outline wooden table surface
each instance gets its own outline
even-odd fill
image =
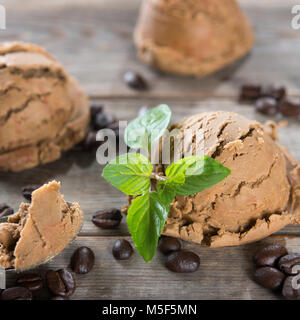
[[[140,107],[146,105],[151,107],[161,103],[168,103],[173,112],[173,120],[209,110],[224,110],[238,112],[250,118],[264,122],[268,119],[255,113],[251,105],[239,105],[237,101],[238,88],[243,82],[256,81],[266,84],[277,83],[286,85],[291,95],[299,95],[300,73],[300,32],[291,28],[291,6],[298,1],[287,1],[271,0],[239,1],[254,26],[256,37],[256,45],[249,56],[232,66],[204,79],[184,78],[164,75],[154,71],[137,61],[132,40],[132,33],[138,12],[139,0],[50,0],[45,1],[31,0],[7,0],[0,2],[7,8],[7,30],[0,32],[0,41],[19,40],[33,42],[46,47],[66,68],[68,72],[80,81],[91,98],[102,102],[106,106],[106,111],[115,115],[121,120],[129,120],[135,117]],[[158,253],[151,263],[146,264],[136,252],[129,261],[118,262],[112,257],[111,249],[115,240],[119,238],[131,239],[124,219],[117,230],[100,230],[91,223],[91,216],[96,210],[113,207],[120,208],[125,201],[125,197],[101,178],[102,167],[95,162],[95,155],[72,151],[65,154],[59,161],[17,174],[0,173],[0,202],[7,202],[16,210],[23,199],[19,188],[27,184],[43,183],[53,179],[60,181],[67,201],[79,201],[85,214],[85,223],[79,236],[65,251],[51,262],[39,268],[41,272],[51,268],[57,269],[68,266],[71,254],[78,246],[88,246],[94,250],[97,264],[89,275],[77,276],[78,287],[73,299],[278,299],[279,297],[255,284],[252,279],[253,266],[252,259],[253,252],[263,243],[276,242],[284,243],[292,251],[300,250],[300,227],[289,226],[259,243],[230,248],[212,249],[185,242],[184,247],[198,253],[201,258],[201,267],[196,273],[183,275],[169,272],[164,266],[164,257]],[[295,120],[289,120],[288,127],[279,129],[281,143],[287,146],[295,157],[300,160],[299,132],[300,124]],[[150,90],[140,94],[128,88],[122,81],[122,74],[129,69],[141,72],[150,83]],[[8,271],[8,286],[14,283],[16,275]]]

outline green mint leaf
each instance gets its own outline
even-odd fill
[[[138,251],[145,261],[148,262],[154,257],[156,250],[159,237],[165,224],[168,213],[163,201],[160,198],[157,192],[148,192],[141,196],[140,196],[133,200],[128,211],[127,218],[128,227],[136,247]]]
[[[171,204],[174,200],[176,195],[176,188],[171,184],[170,184],[159,182],[157,185],[157,191],[160,198],[163,202],[169,214],[170,211],[171,205]]]
[[[152,143],[161,137],[168,126],[170,121],[171,115],[171,111],[167,105],[163,104],[147,111],[146,113],[130,122],[127,127],[125,131],[125,142],[129,147],[137,149],[142,148],[148,151]]]
[[[128,153],[120,156],[115,159],[108,164],[106,166],[103,170],[102,176],[110,183],[115,187],[119,189],[124,193],[128,195],[139,195],[150,190],[150,180],[149,176],[153,169],[152,165],[146,157],[140,154]]]
[[[183,173],[185,176],[185,183],[176,187],[176,194],[184,196],[191,195],[203,191],[203,190],[211,187],[226,178],[231,172],[231,171],[220,163],[213,159],[206,156],[191,156],[182,159],[170,165],[166,170],[166,176],[171,178]]]

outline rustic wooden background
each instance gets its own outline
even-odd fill
[[[141,106],[154,106],[160,103],[168,103],[173,112],[173,120],[208,110],[228,110],[238,112],[250,118],[265,122],[266,118],[255,113],[251,105],[239,105],[237,101],[238,88],[243,82],[256,81],[267,84],[278,83],[286,85],[291,95],[299,95],[300,71],[300,32],[291,28],[291,7],[298,1],[284,0],[241,0],[240,3],[253,24],[257,39],[255,47],[249,56],[230,67],[204,79],[185,78],[163,75],[141,64],[136,58],[132,35],[140,0],[51,0],[46,1],[30,0],[7,0],[1,2],[7,8],[7,30],[0,32],[0,41],[19,40],[33,42],[45,47],[64,64],[68,72],[80,81],[91,98],[103,102],[107,111],[115,115],[121,120],[130,120],[136,116]],[[17,174],[0,173],[0,202],[8,202],[15,210],[23,199],[20,190],[25,184],[42,183],[55,179],[62,182],[62,190],[67,201],[79,201],[85,213],[85,222],[82,230],[76,241],[50,263],[39,268],[41,273],[50,268],[57,269],[68,265],[71,254],[77,247],[85,245],[93,249],[96,255],[95,269],[88,275],[77,276],[78,287],[73,299],[279,299],[279,297],[252,282],[252,254],[262,243],[275,242],[285,243],[291,251],[300,250],[300,227],[289,226],[259,243],[234,248],[210,249],[186,242],[183,246],[200,254],[202,265],[197,273],[184,275],[171,273],[164,266],[164,257],[158,253],[154,260],[146,265],[136,252],[130,261],[116,262],[110,253],[115,239],[122,238],[130,239],[125,219],[117,230],[100,230],[91,223],[91,216],[96,210],[112,207],[120,208],[126,198],[100,178],[102,167],[95,162],[95,155],[72,151],[67,153],[59,161]],[[295,120],[289,120],[288,126],[279,130],[281,143],[287,146],[295,157],[300,160],[299,132],[300,124]],[[141,72],[149,82],[151,88],[146,92],[138,93],[128,88],[122,81],[122,74],[129,69]],[[8,285],[13,285],[16,277],[15,273],[8,272]]]

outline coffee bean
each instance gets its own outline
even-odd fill
[[[82,148],[83,149],[87,151],[91,150],[95,148],[100,144],[96,139],[97,132],[95,131],[89,131],[86,136],[85,138],[81,144]]]
[[[256,269],[254,273],[254,281],[256,282],[260,285],[266,288],[274,291],[280,289],[282,285],[285,278],[285,275],[277,269],[272,267],[263,267]]]
[[[102,210],[97,212],[93,215],[92,222],[97,226],[103,229],[112,229],[117,227],[120,223],[122,219],[122,216],[120,210],[116,209],[110,209],[106,210]]]
[[[31,291],[27,288],[23,287],[13,287],[4,290],[1,295],[1,300],[32,300],[32,295]]]
[[[95,118],[98,113],[102,113],[103,111],[103,105],[97,102],[92,101],[91,103],[90,101],[90,109],[91,115],[91,119],[95,119]]]
[[[42,280],[40,276],[37,274],[25,274],[18,278],[17,283],[20,286],[25,287],[31,291],[36,291],[42,288],[43,286]]]
[[[72,295],[75,291],[76,287],[76,283],[74,275],[72,273],[65,269],[61,269],[57,271],[55,271],[51,270],[46,273],[46,279],[47,285],[49,289],[54,295],[58,295],[64,297],[68,297]]]
[[[300,99],[292,98],[287,98],[282,101],[279,106],[279,110],[281,113],[283,115],[287,117],[296,117],[300,116]]]
[[[127,260],[131,257],[133,253],[133,249],[131,245],[127,240],[121,239],[122,240],[117,240],[114,245],[112,251],[114,257],[118,260]]]
[[[32,192],[41,187],[41,185],[28,185],[22,188],[22,193],[25,199],[29,201],[31,201],[32,197]]]
[[[127,85],[133,89],[138,90],[146,90],[147,88],[148,87],[146,82],[143,77],[139,74],[135,72],[134,72],[129,71],[124,74],[124,80]]]
[[[278,85],[272,85],[263,90],[262,96],[267,97],[271,97],[277,100],[277,101],[281,101],[286,95],[286,89],[284,86]]]
[[[91,271],[94,265],[95,257],[94,253],[93,252],[90,248],[86,247],[79,247],[73,254],[71,258],[71,267],[74,272],[78,274],[85,274]]]
[[[261,97],[262,89],[261,85],[255,84],[245,84],[241,87],[240,96],[240,100],[245,101],[254,101],[259,98]]]
[[[257,267],[265,266],[275,266],[276,262],[283,256],[288,254],[287,249],[284,247],[278,244],[272,244],[274,245],[270,245],[258,250],[254,257],[254,261]]]
[[[172,252],[179,251],[181,248],[181,243],[178,239],[170,237],[165,237],[163,236],[159,241],[158,247],[161,252],[166,255]]]
[[[1,205],[0,203],[0,218],[10,215],[14,213],[14,210],[7,205],[6,203],[2,203]]]
[[[115,132],[117,139],[119,136],[119,123],[120,122],[116,121],[114,122],[107,126],[109,127],[106,128],[113,130]]]
[[[283,297],[287,300],[300,300],[300,282],[298,278],[298,276],[288,276],[284,282],[282,292]],[[296,288],[299,287],[299,289]]]
[[[269,116],[273,116],[277,114],[278,112],[278,103],[276,99],[269,97],[263,97],[265,98],[260,98],[256,101],[255,105],[256,111]]]
[[[115,117],[111,116],[113,115],[108,115],[103,113],[99,113],[97,114],[96,114],[93,124],[94,129],[98,130],[106,128],[111,124],[116,121]]]
[[[198,255],[192,252],[186,251],[179,251],[171,253],[167,258],[166,261],[166,267],[170,270],[177,273],[189,273],[194,272],[199,268],[200,264],[200,259]]]
[[[280,258],[278,265],[281,271],[289,275],[295,275],[300,273],[300,254],[290,254]],[[298,265],[298,268],[295,268],[293,272],[293,267],[295,266]]]
[[[66,300],[68,299],[61,296],[55,296],[50,299],[51,300]]]

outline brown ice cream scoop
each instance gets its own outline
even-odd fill
[[[69,149],[84,138],[89,121],[89,109],[88,100],[77,82],[66,74],[62,66],[42,48],[31,44],[19,43],[2,43],[0,49],[0,171],[19,171],[59,159],[62,152]]]
[[[48,261],[59,253],[75,238],[81,227],[83,220],[83,214],[78,203],[67,204],[60,192],[60,184],[54,181],[45,185],[33,192],[31,204],[21,204],[18,212],[13,215],[8,217],[8,222],[4,223],[0,223],[0,266],[7,268],[13,268],[18,271],[29,269]]]
[[[273,140],[276,136],[274,124],[269,123],[273,132],[257,122],[251,121],[236,113],[219,111],[221,112],[210,112],[193,116],[171,126],[170,130],[177,129],[178,140],[185,138],[183,145],[183,156],[198,152],[215,159],[231,170],[231,174],[224,180],[212,187],[194,195],[185,197],[178,195],[173,203],[162,234],[169,236],[214,247],[230,246],[244,244],[262,239],[291,223],[300,223],[300,165],[287,151]],[[157,171],[164,171],[166,167],[160,166]],[[198,132],[199,137],[195,138]]]
[[[135,41],[139,58],[146,63],[165,72],[186,75],[203,76],[213,72],[231,63],[249,52],[254,42],[254,37],[248,21],[235,0],[143,0],[135,32]]]

